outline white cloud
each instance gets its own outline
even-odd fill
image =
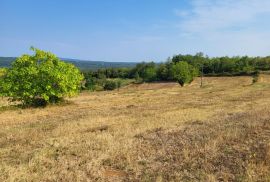
[[[248,26],[253,23],[256,23],[258,17],[263,14],[270,13],[270,0],[240,0],[236,1],[230,0],[212,0],[208,1],[202,0],[194,0],[192,3],[192,15],[183,22],[181,26],[185,31],[197,33],[202,33],[205,31],[218,31],[224,29],[234,28],[235,26],[239,26],[249,28]]]
[[[188,11],[184,10],[174,9],[173,12],[176,16],[183,17],[185,18],[186,17],[190,15],[190,13]]]
[[[270,0],[191,0],[191,10],[184,20],[182,19],[178,26],[183,37],[191,41],[197,40],[200,46],[208,51],[213,55],[237,55],[241,54],[256,55],[270,55],[270,45],[269,41],[270,37],[270,25],[269,21],[270,15]],[[174,9],[176,15],[181,16],[181,13],[178,15]]]

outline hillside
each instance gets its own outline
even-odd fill
[[[12,62],[13,61],[17,58],[15,57],[0,57],[0,67],[10,67],[10,66]]]
[[[138,63],[132,62],[111,62],[97,61],[93,61],[79,60],[75,59],[61,58],[62,61],[68,62],[73,64],[82,70],[96,70],[100,68],[112,68],[133,67]],[[16,59],[17,58],[13,57],[0,57],[0,67],[8,67],[12,64],[10,63]]]
[[[252,77],[210,77],[204,79],[205,87],[200,89],[200,78],[196,79],[192,84],[181,88],[177,83],[159,83],[131,85],[117,91],[105,92],[85,92],[76,98],[70,99],[68,105],[52,106],[41,109],[22,109],[3,107],[0,113],[0,181],[120,181],[270,181],[270,75],[262,75],[257,83],[252,85]],[[0,104],[7,105],[6,101],[2,100]]]

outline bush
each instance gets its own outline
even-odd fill
[[[119,88],[118,83],[115,81],[111,80],[107,80],[105,83],[104,88],[104,90],[113,90]]]
[[[73,65],[60,61],[54,54],[37,49],[32,47],[31,50],[35,51],[35,54],[31,56],[29,55],[24,55],[18,58],[13,62],[12,67],[7,70],[1,83],[0,87],[1,95],[12,98],[12,101],[21,101],[23,105],[39,105],[39,103],[42,105],[49,103],[53,103],[61,101],[64,97],[69,96],[73,96],[77,94],[81,86],[81,82],[83,79],[83,77],[79,70]]]
[[[93,77],[87,77],[85,81],[85,89],[93,91],[95,90],[97,83],[97,78]]]
[[[252,82],[253,84],[257,82],[258,82],[259,76],[259,71],[255,71],[253,75],[253,79]]]

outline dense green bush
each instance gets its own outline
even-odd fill
[[[97,78],[91,76],[87,76],[89,77],[86,77],[85,82],[85,86],[84,84],[85,89],[93,91],[95,90],[97,83]]]
[[[113,80],[108,80],[105,82],[104,89],[105,90],[113,90],[119,88],[120,86],[118,82]]]
[[[12,98],[12,101],[21,101],[25,105],[45,104],[50,103],[58,102],[67,96],[73,96],[77,94],[81,86],[81,82],[83,79],[83,77],[79,70],[73,65],[60,61],[54,54],[37,49],[31,47],[31,50],[35,51],[35,55],[24,55],[16,59],[13,63],[11,68],[9,68],[5,74],[0,86],[0,91],[1,95]]]

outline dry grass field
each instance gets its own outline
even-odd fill
[[[252,77],[219,77],[205,78],[203,88],[199,87],[199,78],[191,84],[182,88],[177,83],[157,83],[128,86],[117,91],[105,92],[84,92],[79,96],[69,100],[70,104],[43,108],[21,109],[1,109],[0,114],[0,181],[160,181],[203,181],[207,182],[224,181],[270,181],[270,75],[261,75],[258,82],[252,85]],[[7,105],[6,101],[2,100],[0,104]]]

